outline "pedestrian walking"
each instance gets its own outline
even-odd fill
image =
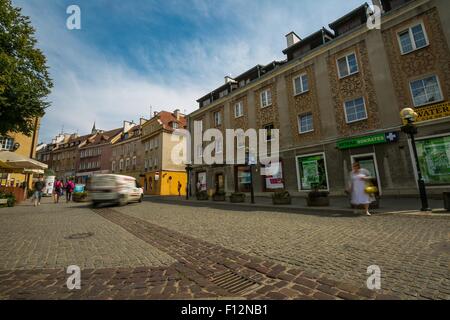
[[[66,198],[66,203],[70,202],[72,200],[72,196],[75,186],[74,182],[70,179],[66,182],[65,186]]]
[[[57,178],[54,184],[53,194],[54,196],[54,203],[59,203],[59,200],[63,192],[63,184],[62,180],[59,180]]]
[[[348,192],[350,193],[351,197],[351,201],[352,205],[357,206],[364,206],[365,213],[367,216],[371,216],[369,209],[370,204],[373,202],[373,198],[371,194],[367,193],[366,190],[367,185],[371,180],[370,173],[367,169],[361,168],[360,164],[359,162],[355,162],[352,167],[353,169],[350,175],[350,184]]]
[[[180,181],[178,181],[178,186],[177,187],[178,191],[178,195],[181,196],[181,192],[182,184],[181,185]]]
[[[45,187],[45,182],[44,182],[42,177],[39,177],[38,181],[35,183],[34,188],[35,191],[33,196],[34,200],[34,205],[35,207],[39,205],[41,205],[40,204],[42,197],[42,193]]]

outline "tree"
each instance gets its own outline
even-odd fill
[[[21,14],[21,9],[13,7],[10,0],[0,0],[0,136],[5,135],[9,132],[23,133],[30,136],[35,128],[35,120],[45,114],[45,110],[50,104],[46,99],[53,86],[46,63],[46,56],[36,47],[35,30],[31,24],[30,18]]]

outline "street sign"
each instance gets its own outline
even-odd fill
[[[433,120],[448,117],[450,117],[450,102],[444,102],[446,103],[442,103],[424,107],[414,109],[418,116],[416,119],[416,122],[421,122],[429,120]]]
[[[393,143],[398,141],[400,136],[399,132],[388,132],[386,133],[381,133],[362,137],[345,139],[341,140],[337,142],[337,148],[342,150],[345,149],[349,149],[361,147],[371,145],[387,143]]]

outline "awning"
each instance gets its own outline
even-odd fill
[[[0,172],[7,173],[43,173],[46,168],[47,170],[48,165],[27,157],[8,151],[0,151]]]

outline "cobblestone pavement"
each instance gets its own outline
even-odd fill
[[[42,205],[35,209],[29,202],[14,208],[0,208],[0,270],[23,269],[47,269],[66,268],[73,263],[83,269],[122,267],[153,266],[154,267],[167,265],[176,262],[173,258],[141,240],[136,238],[118,226],[105,220],[86,208],[86,205],[72,204],[53,204],[49,199],[45,199]],[[80,236],[86,233],[93,233],[93,235],[84,239],[67,239],[70,235]]]
[[[294,267],[338,281],[342,281],[360,287],[365,285],[368,276],[366,272],[368,266],[378,265],[382,272],[382,288],[404,299],[450,299],[450,248],[450,219],[446,217],[382,216],[356,216],[340,217],[278,213],[247,209],[240,211],[235,206],[214,208],[183,206],[148,202],[141,206],[117,208],[120,212],[181,233],[273,262],[280,263],[288,267]]]
[[[416,296],[411,295],[409,286],[397,292],[388,288],[389,269],[380,264],[383,273],[382,290],[376,292],[365,289],[366,273],[367,264],[358,276],[356,271],[349,272],[339,265],[343,256],[357,264],[359,259],[369,259],[361,244],[367,237],[358,238],[364,227],[373,236],[379,232],[385,232],[378,217],[372,220],[355,218],[331,218],[264,212],[227,211],[214,209],[147,203],[118,208],[106,208],[93,211],[84,206],[61,204],[58,211],[53,204],[42,206],[33,211],[31,207],[22,206],[0,210],[0,266],[0,299],[63,299],[190,299],[195,298],[296,299],[341,299],[448,298],[448,247],[442,245],[443,234],[448,235],[449,219],[424,219],[413,223],[413,218],[395,222],[397,234],[385,239],[393,245],[403,242],[408,224],[421,235],[413,243],[442,244],[430,247],[426,257],[415,252],[412,243],[408,252],[402,247],[396,249],[419,263],[419,268],[428,267],[424,274],[415,269],[398,269],[403,276],[398,278],[400,284],[408,283],[404,279],[422,274],[427,283],[425,289],[418,290]],[[79,264],[82,270],[82,290],[69,291],[66,286],[67,275],[65,269],[68,264]],[[386,244],[375,248],[373,255],[378,257],[377,263],[393,258]],[[303,251],[312,246],[315,237],[317,260],[311,265],[303,260]],[[93,236],[83,240],[65,240],[67,234],[93,232]],[[347,238],[348,247],[338,249],[335,242],[342,242],[342,238]],[[429,265],[421,259],[432,257],[434,262]],[[22,262],[24,254],[37,259],[26,259]],[[77,251],[77,259],[68,258]],[[403,259],[402,254],[397,254],[394,259]],[[47,256],[57,256],[56,260],[48,259]],[[327,224],[330,235],[325,237]],[[289,233],[295,231],[295,238]],[[339,251],[329,250],[329,246]],[[108,255],[110,260],[103,261]]]

